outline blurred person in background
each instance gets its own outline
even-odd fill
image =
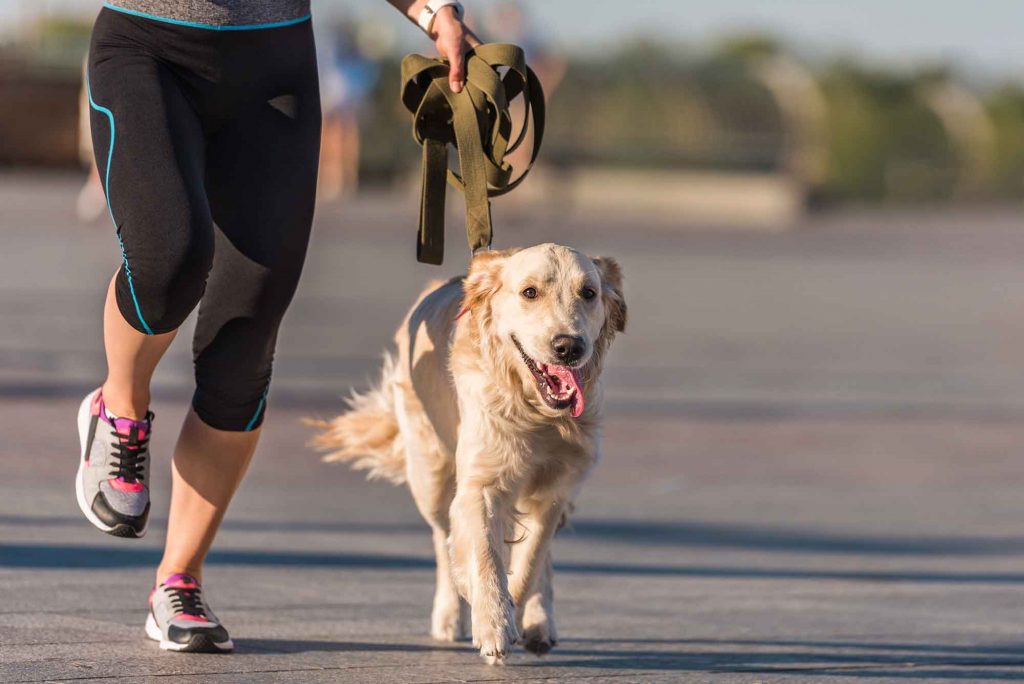
[[[154,420],[149,408],[151,376],[184,319],[200,305],[193,346],[196,390],[173,455],[171,500],[164,554],[155,575],[145,633],[169,651],[227,652],[234,647],[227,630],[207,604],[201,588],[204,561],[230,501],[242,479],[262,432],[278,326],[291,300],[303,266],[315,203],[321,120],[318,76],[308,0],[111,0],[100,12],[94,25],[86,78],[94,153],[123,258],[108,288],[103,323],[108,373],[104,384],[84,397],[77,417],[81,448],[75,495],[85,517],[98,528],[117,537],[142,537],[150,516],[148,447]],[[461,6],[451,0],[388,0],[429,34],[441,55],[451,60],[451,89],[463,90],[465,50],[479,42],[463,25]]]
[[[321,99],[323,116],[318,194],[320,198],[328,201],[352,194],[357,190],[360,152],[360,119],[379,76],[379,68],[376,62],[364,52],[358,25],[342,20],[318,36]]]
[[[86,73],[88,61],[86,56],[82,63],[83,77],[79,96],[78,141],[78,150],[80,162],[88,169],[88,176],[76,199],[76,214],[80,221],[87,223],[95,222],[103,213],[106,208],[106,201],[102,184],[93,150],[90,130],[91,110],[86,84]]]
[[[485,35],[520,46],[524,51],[526,61],[534,71],[544,90],[545,97],[549,102],[563,79],[567,69],[567,60],[548,44],[536,27],[523,4],[509,0],[503,0],[494,4],[486,14],[484,20]],[[533,129],[531,126],[522,145],[505,158],[515,169],[527,168],[533,146]],[[510,104],[514,120],[522,120],[520,108],[524,105],[520,97]]]

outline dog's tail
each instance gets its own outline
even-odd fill
[[[353,468],[368,471],[367,479],[384,479],[398,485],[406,481],[405,466],[406,459],[395,410],[394,384],[396,371],[396,362],[392,354],[386,354],[379,384],[363,393],[353,392],[348,401],[348,410],[330,421],[307,419],[306,423],[320,430],[310,443],[316,450],[329,452],[324,456],[323,461],[345,461],[351,463]]]

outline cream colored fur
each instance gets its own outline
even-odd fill
[[[325,460],[343,460],[393,483],[407,482],[418,507],[433,530],[438,576],[430,632],[438,640],[453,641],[470,636],[488,662],[501,662],[519,639],[528,650],[542,655],[555,645],[550,540],[565,520],[584,477],[599,459],[602,410],[601,370],[605,354],[615,334],[625,328],[626,315],[621,272],[614,259],[588,257],[568,247],[546,244],[525,249],[483,253],[473,259],[468,277],[432,284],[423,292],[396,334],[397,358],[386,357],[380,385],[351,399],[348,411],[331,421],[312,421],[320,430],[312,443],[329,453]],[[587,348],[582,367],[585,411],[576,419],[543,403],[533,377],[512,341],[513,333],[529,356],[540,363],[555,363],[550,340],[559,333],[584,337]],[[526,287],[535,287],[539,296],[529,300],[521,294]],[[592,300],[580,295],[588,288],[594,291]]]

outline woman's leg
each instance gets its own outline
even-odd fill
[[[75,497],[85,517],[100,530],[116,536],[139,537],[146,532],[149,512],[149,384],[155,368],[178,328],[201,299],[213,255],[213,227],[205,192],[205,137],[202,125],[179,76],[140,45],[151,36],[133,18],[104,9],[97,19],[90,48],[86,88],[94,150],[122,260],[107,294],[104,310],[104,341],[109,371],[102,389],[88,394],[79,407],[78,422],[81,450]]]
[[[166,544],[163,558],[156,572],[157,585],[175,573],[186,573],[202,581],[202,566],[227,507],[247,468],[258,442],[260,429],[244,432],[224,431],[209,427],[190,409],[180,433],[172,464],[172,493]]]
[[[149,384],[156,366],[173,339],[176,331],[201,298],[212,261],[213,242],[212,221],[204,189],[205,142],[202,127],[179,82],[163,64],[139,50],[131,40],[122,45],[126,18],[106,11],[98,18],[90,51],[86,95],[91,113],[92,140],[97,164],[123,260],[108,289],[104,309],[104,341],[109,371],[103,386],[103,399],[108,409],[117,416],[142,420],[149,409]]]
[[[150,383],[157,364],[174,338],[176,331],[163,334],[147,335],[138,331],[126,322],[117,305],[115,291],[116,273],[108,288],[104,309],[104,340],[108,369],[107,377],[103,385],[103,396],[107,407],[113,415],[134,420],[144,420],[150,406]]]
[[[293,87],[283,93],[277,83],[267,94],[266,103],[247,105],[230,126],[210,137],[207,150],[206,190],[216,227],[214,261],[200,306],[193,345],[197,389],[175,453],[172,500],[164,558],[158,570],[158,583],[179,571],[198,577],[223,516],[255,450],[265,412],[278,329],[300,277],[313,218],[320,139],[320,110],[312,38],[303,37],[309,26],[276,37],[281,51],[267,52],[268,59],[278,60],[281,53],[300,60],[307,53]],[[269,103],[270,99],[283,100],[286,112]],[[298,37],[297,44],[283,44]]]

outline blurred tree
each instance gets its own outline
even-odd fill
[[[1002,197],[1020,199],[1024,194],[1024,87],[1018,84],[1009,84],[999,89],[989,97],[986,104],[995,132],[996,163],[995,178],[995,190]]]
[[[827,191],[832,197],[858,199],[935,199],[950,196],[956,180],[958,161],[942,123],[931,108],[917,97],[915,78],[864,69],[848,61],[840,61],[829,66],[819,78],[828,103],[828,122],[830,147]]]
[[[1012,83],[984,95],[975,94],[947,65],[935,65],[907,75],[842,59],[820,66],[803,62],[776,36],[755,32],[727,36],[703,53],[688,52],[681,45],[640,38],[571,59],[558,95],[549,102],[547,135],[540,162],[562,166],[592,165],[640,168],[682,168],[783,174],[798,180],[809,193],[839,200],[930,200],[942,198],[1024,197],[1024,86]],[[58,111],[58,106],[39,106],[44,91],[73,103],[90,29],[87,21],[52,14],[33,23],[0,64],[8,79],[7,100],[27,103],[12,109],[0,123],[0,139],[26,138],[11,132],[26,129],[25,111]],[[399,56],[380,55],[380,77],[370,97],[362,131],[364,144],[359,173],[370,183],[392,182],[416,171],[419,151],[409,136],[409,118],[398,102]],[[36,114],[35,128],[66,127],[66,123],[47,123]],[[53,130],[46,139],[61,138]]]
[[[992,196],[994,191],[993,182],[996,164],[995,131],[992,121],[982,102],[975,93],[953,80],[947,71],[933,78],[929,75],[918,79],[917,92],[922,101],[935,113],[942,125],[957,157],[958,167],[954,195],[961,199],[984,199]]]
[[[813,73],[790,54],[775,37],[761,33],[746,33],[724,38],[716,49],[719,59],[742,63],[746,76],[761,86],[771,95],[778,120],[762,117],[761,124],[771,127],[762,133],[763,139],[771,145],[772,166],[796,179],[808,197],[819,197],[826,180],[828,148],[827,107],[823,94]]]
[[[744,62],[732,58],[714,57],[695,61],[662,44],[638,40],[598,60],[573,60],[559,96],[552,104],[549,118],[551,147],[545,155],[570,156],[578,160],[633,167],[675,167],[771,169],[777,165],[779,122],[769,92],[751,76]]]
[[[781,43],[777,38],[771,35],[758,32],[731,35],[719,41],[716,51],[721,57],[746,61],[752,61],[775,57],[785,52]]]
[[[79,17],[59,14],[41,16],[31,27],[25,42],[21,47],[34,65],[71,69],[80,69],[82,57],[87,51],[91,33],[91,23]]]

